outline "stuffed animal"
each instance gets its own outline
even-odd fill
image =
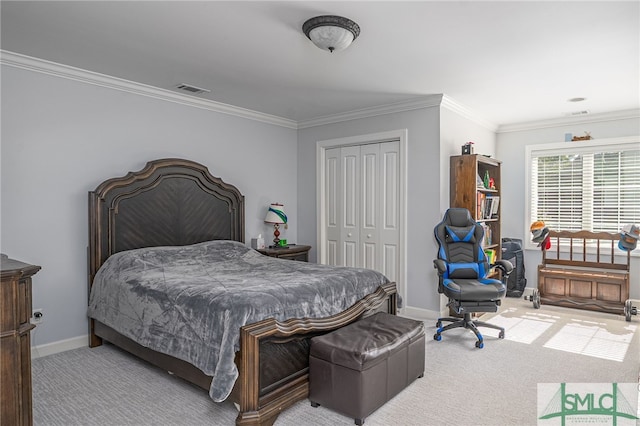
[[[631,251],[637,248],[638,241],[640,238],[640,228],[633,224],[624,225],[620,233],[620,240],[618,245],[621,250],[627,251]]]

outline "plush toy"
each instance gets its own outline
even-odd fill
[[[640,238],[640,228],[633,224],[624,225],[620,233],[620,240],[618,245],[621,250],[627,251],[631,251],[637,248],[638,241]]]
[[[532,242],[538,243],[538,247],[542,250],[547,250],[551,248],[551,243],[549,235],[549,230],[543,221],[536,221],[531,224],[530,229],[532,236]]]

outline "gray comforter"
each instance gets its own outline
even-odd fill
[[[189,362],[213,378],[209,394],[215,402],[228,398],[238,374],[233,355],[239,348],[240,326],[271,317],[280,320],[309,317],[316,318],[329,316],[341,312],[388,281],[383,275],[371,270],[329,266],[267,257],[235,241],[210,241],[190,246],[146,248],[117,253],[108,258],[96,275],[91,292],[88,315],[144,346]]]

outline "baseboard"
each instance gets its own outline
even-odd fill
[[[437,320],[441,316],[439,312],[425,309],[407,306],[407,307],[401,309],[399,314],[402,316],[407,317],[418,320]]]
[[[449,308],[445,306],[441,312],[414,307],[408,306],[399,310],[399,315],[410,318],[423,321],[428,320],[436,320],[440,318],[449,316]],[[530,296],[535,288],[531,287],[526,287],[523,292],[523,296],[520,297],[522,298],[525,296]]]
[[[523,291],[522,297],[523,296],[531,296],[535,287],[525,287]]]
[[[88,346],[88,335],[84,335],[55,342],[34,346],[31,347],[31,357],[34,359],[70,350]]]

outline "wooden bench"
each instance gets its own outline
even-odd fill
[[[579,231],[550,231],[551,249],[542,251],[542,262],[538,267],[538,282],[539,302],[554,305],[619,314],[625,313],[625,303],[629,296],[630,252],[623,253],[616,248],[620,237],[618,233]]]

